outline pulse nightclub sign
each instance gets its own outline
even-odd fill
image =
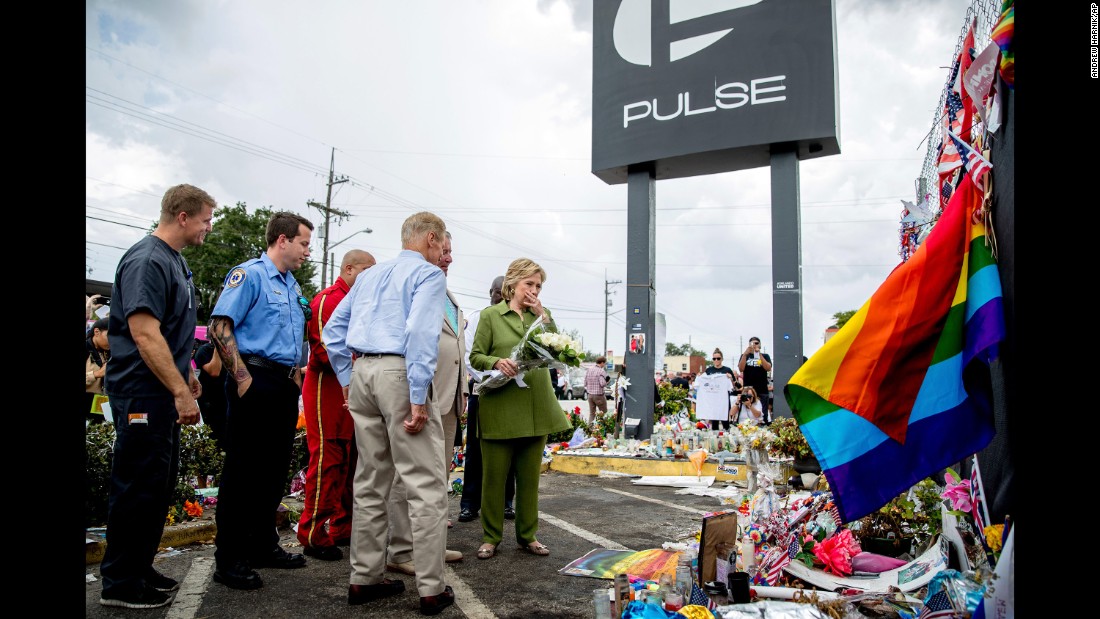
[[[799,160],[840,153],[834,6],[832,0],[594,0],[592,173],[611,185],[626,182],[628,165],[653,161],[657,180],[747,169],[769,165],[771,144],[790,144],[796,148]]]

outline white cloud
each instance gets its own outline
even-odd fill
[[[369,225],[375,233],[355,236],[340,248],[363,247],[383,261],[397,253],[399,223],[414,210],[429,209],[446,218],[454,236],[455,260],[449,281],[465,308],[485,305],[489,281],[522,254],[539,261],[550,273],[543,299],[566,328],[579,328],[589,349],[599,350],[604,338],[604,279],[626,280],[626,185],[608,186],[591,174],[592,2],[451,1],[273,3],[243,0],[231,2],[86,2],[86,153],[88,240],[87,262],[95,279],[109,279],[122,250],[138,238],[141,230],[89,219],[95,217],[145,226],[156,217],[161,192],[174,183],[189,182],[207,189],[224,205],[274,206],[321,219],[305,202],[324,201],[331,148],[336,147],[336,171],[352,180],[334,188],[333,206],[353,212],[352,220],[333,225],[334,241]],[[837,0],[842,155],[801,163],[804,348],[814,353],[833,313],[860,307],[898,261],[896,237],[902,198],[912,200],[932,118],[966,6],[950,1],[914,3]],[[772,349],[770,177],[767,168],[657,183],[656,302],[667,318],[669,341],[732,351],[754,334]],[[617,284],[610,309],[609,348],[623,349],[626,286]]]

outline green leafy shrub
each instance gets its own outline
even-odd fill
[[[600,437],[605,437],[609,434],[616,435],[616,420],[614,411],[610,411],[605,415],[597,415],[597,424],[596,431]]]
[[[112,463],[115,434],[113,425],[108,423],[88,425],[86,429],[85,509],[84,527],[104,526],[107,520],[110,474]]]
[[[658,385],[658,394],[660,398],[664,403],[663,408],[655,408],[654,418],[654,422],[658,423],[661,416],[672,417],[676,416],[685,411],[690,412],[690,403],[688,390],[681,387],[673,386],[669,384],[662,383]],[[692,414],[692,421],[696,420]]]
[[[555,434],[549,435],[547,439],[547,444],[567,442],[571,439],[574,433],[577,428],[585,428],[586,435],[590,433],[585,423],[583,415],[576,413],[575,410],[566,410],[565,412],[571,423],[571,428]]]
[[[298,430],[294,440],[290,461],[290,465],[286,484],[284,488],[284,496],[291,493],[291,485],[296,474],[300,471],[307,468],[309,463],[309,457],[308,444],[306,438],[306,430]]]
[[[225,452],[213,437],[209,425],[200,425],[182,426],[181,431],[181,442],[179,475],[182,480],[188,481],[192,478],[203,478],[208,475],[213,476],[216,486],[224,465]]]
[[[915,548],[922,549],[942,531],[941,494],[943,489],[930,478],[926,478],[899,495],[875,512],[858,520],[849,527],[860,541],[866,538],[876,538],[881,539],[891,537],[897,540],[912,539]]]

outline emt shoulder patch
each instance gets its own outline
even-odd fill
[[[232,288],[237,287],[246,279],[246,270],[240,267],[237,267],[231,271],[227,279],[227,287]]]

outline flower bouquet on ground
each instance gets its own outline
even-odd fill
[[[584,358],[578,342],[563,334],[546,331],[541,321],[535,321],[517,344],[513,347],[509,358],[516,363],[518,370],[514,377],[507,376],[498,370],[492,370],[489,376],[475,387],[474,393],[479,396],[489,390],[501,387],[514,379],[520,388],[528,387],[523,379],[526,372],[533,369],[554,367],[563,372],[570,367],[578,367]]]

